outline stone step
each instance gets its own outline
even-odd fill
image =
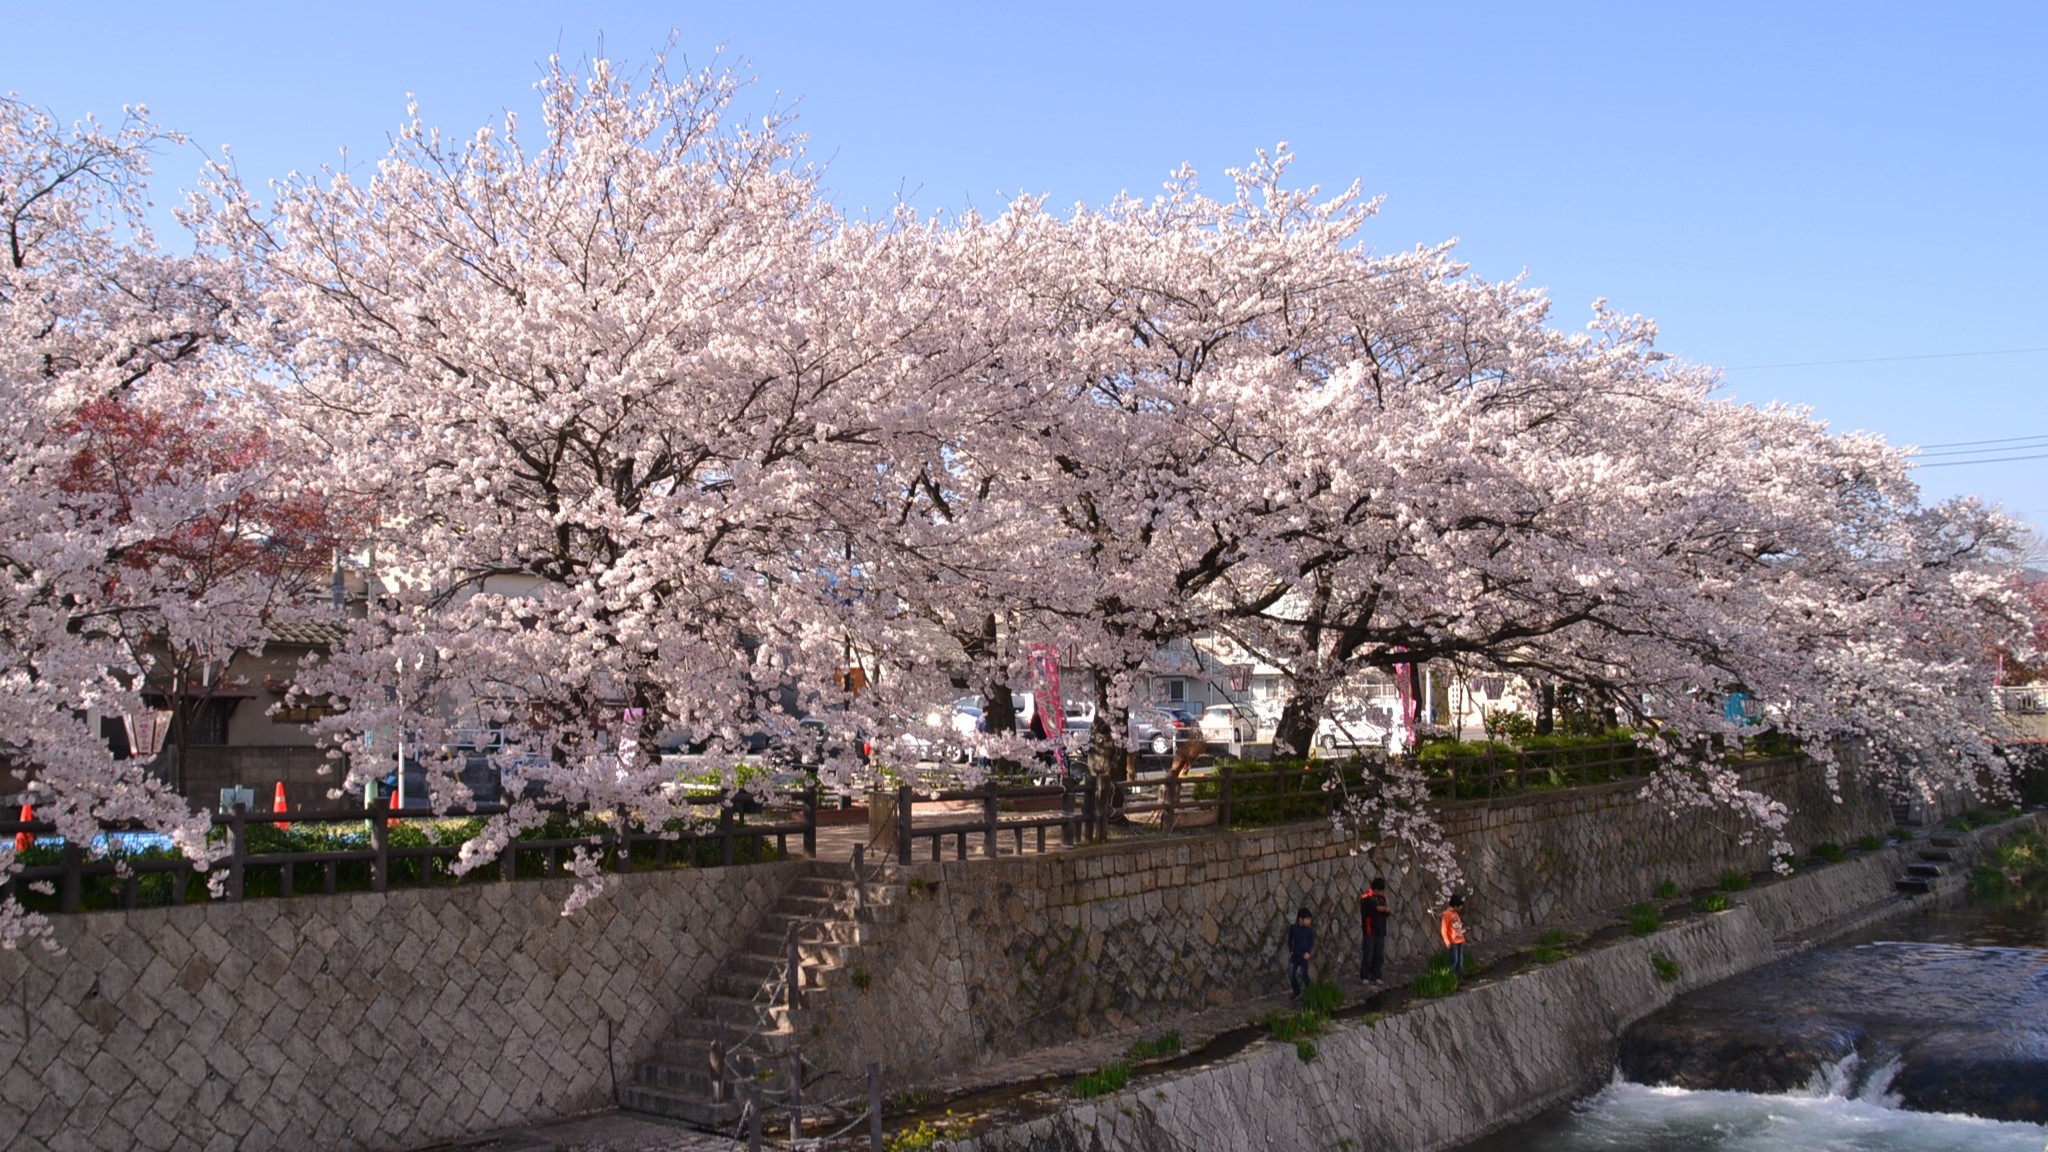
[[[715,993],[708,993],[700,997],[703,1015],[725,1021],[728,1025],[750,1032],[786,1028],[788,1021],[788,1010],[785,1005],[758,1002],[751,998]]]
[[[1895,880],[1895,888],[1900,892],[1907,895],[1922,895],[1931,892],[1932,886],[1930,879],[1919,877],[1909,876]]]
[[[1956,858],[1954,851],[1943,849],[1928,849],[1919,851],[1917,855],[1918,859],[1925,861],[1938,862],[1953,862]]]
[[[719,1103],[688,1094],[639,1083],[619,1084],[619,1100],[624,1109],[666,1117],[706,1128],[727,1128],[737,1123],[744,1116],[744,1102],[738,1098]]]
[[[696,1059],[708,1067],[710,1045],[719,1035],[716,1019],[701,1015],[678,1022],[668,1036],[656,1041],[656,1052],[664,1058],[687,1064]],[[756,1031],[742,1030],[728,1023],[722,1035],[733,1060],[762,1058],[783,1053],[794,1039],[794,1033],[785,1028]]]
[[[1945,870],[1938,863],[1911,863],[1906,870],[1909,876],[1931,879],[1943,875]]]
[[[1937,848],[1959,848],[1963,846],[1963,839],[1958,835],[1944,833],[1935,835],[1929,838],[1928,843]]]

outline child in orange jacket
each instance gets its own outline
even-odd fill
[[[1450,956],[1450,970],[1462,978],[1464,970],[1466,935],[1461,913],[1463,895],[1453,894],[1440,918],[1440,937]]]

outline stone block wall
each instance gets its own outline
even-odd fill
[[[911,866],[900,922],[851,961],[865,970],[866,990],[842,986],[815,997],[798,1022],[814,1062],[852,1078],[871,1060],[883,1063],[893,1084],[934,1077],[970,1064],[1109,1029],[1132,1027],[1217,1003],[1285,990],[1283,932],[1298,906],[1314,909],[1320,934],[1318,970],[1355,975],[1360,952],[1357,897],[1375,872],[1389,878],[1396,918],[1389,939],[1389,963],[1417,960],[1436,950],[1437,883],[1400,856],[1339,839],[1322,823],[1257,831],[1215,832],[1033,856]],[[1646,898],[1667,879],[1686,889],[1711,885],[1728,869],[1760,870],[1770,865],[1768,840],[1741,843],[1741,829],[1723,812],[1673,816],[1642,797],[1640,781],[1450,806],[1444,826],[1466,876],[1467,920],[1479,951],[1503,933],[1564,923]],[[1834,803],[1817,769],[1788,760],[1761,764],[1746,773],[1748,783],[1791,803],[1799,815],[1788,836],[1801,849],[1822,841],[1845,843],[1891,824],[1881,797],[1859,794]]]
[[[83,914],[55,920],[60,955],[34,946],[0,956],[0,1152],[84,1149],[400,1149],[612,1104],[612,1069],[623,1072],[671,1023],[804,864],[799,863],[630,875],[572,917],[561,914],[570,883],[553,881]]]

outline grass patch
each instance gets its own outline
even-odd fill
[[[1090,1098],[1122,1090],[1128,1083],[1131,1068],[1128,1061],[1115,1061],[1076,1078],[1072,1087],[1072,1093],[1077,1098]]]
[[[1659,954],[1652,954],[1651,962],[1660,981],[1667,983],[1674,982],[1679,978],[1680,968],[1677,962]]]
[[[1875,851],[1884,847],[1884,839],[1876,835],[1864,835],[1857,840],[1855,845],[1858,850],[1866,852]]]
[[[1667,900],[1676,897],[1679,892],[1679,887],[1675,881],[1666,880],[1653,891],[1653,898]]]
[[[1539,944],[1531,949],[1531,957],[1538,964],[1549,964],[1557,962],[1565,957],[1566,953],[1563,949],[1553,946]]]
[[[1724,873],[1718,883],[1718,888],[1725,893],[1731,893],[1743,891],[1750,887],[1750,880],[1748,876],[1740,871],[1731,870]]]
[[[1412,986],[1414,992],[1418,997],[1433,998],[1447,996],[1456,991],[1459,985],[1458,976],[1446,968],[1441,969],[1432,967],[1416,978]]]
[[[1316,1057],[1317,1049],[1313,1042],[1306,1039],[1296,1040],[1294,1045],[1298,1058],[1304,1063],[1312,1063]]]
[[[1811,849],[1814,857],[1829,863],[1838,863],[1846,858],[1846,853],[1840,846],[1831,842],[1824,842],[1816,845]]]
[[[1995,813],[1983,810],[1969,810],[1947,821],[1946,826],[1953,830],[1967,832],[1999,822],[2005,818],[2004,813]]]
[[[1693,903],[1696,911],[1703,913],[1715,913],[1727,911],[1730,906],[1730,902],[1727,893],[1716,890],[1701,897]]]
[[[1624,910],[1624,919],[1632,934],[1639,936],[1646,936],[1657,931],[1661,924],[1661,919],[1656,905],[1645,902],[1632,905]]]
[[[1333,983],[1319,980],[1309,983],[1304,989],[1300,998],[1300,1005],[1304,1012],[1327,1016],[1342,1006],[1344,999],[1341,989]]]
[[[1889,838],[1895,841],[1904,842],[1912,840],[1915,835],[1914,830],[1902,825],[1893,827],[1889,834]]]
[[[1138,1061],[1150,1060],[1177,1055],[1182,1051],[1183,1045],[1181,1035],[1176,1031],[1169,1031],[1154,1039],[1137,1041],[1130,1045],[1127,1053],[1130,1059]]]
[[[1267,1014],[1264,1020],[1271,1039],[1281,1042],[1289,1042],[1308,1037],[1319,1035],[1328,1019],[1321,1014],[1313,1012],[1281,1013]]]

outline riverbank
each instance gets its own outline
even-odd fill
[[[1985,844],[2041,824],[2044,814],[2034,813],[1962,836],[1961,865],[1935,881],[1929,895],[1906,900],[1892,892],[1917,845],[1896,846],[1811,870],[1735,895],[1728,910],[1694,915],[1644,936],[1603,941],[1550,964],[1505,965],[1444,1000],[1413,1000],[1397,1010],[1334,1022],[1314,1043],[1312,1061],[1291,1045],[1260,1042],[1198,1068],[1135,1080],[1122,1091],[1066,1104],[1050,1114],[1003,1125],[950,1145],[976,1152],[1178,1152],[1222,1148],[1445,1149],[1473,1140],[1581,1094],[1607,1078],[1621,1030],[1684,994],[1918,907],[1964,899],[1968,864]]]

